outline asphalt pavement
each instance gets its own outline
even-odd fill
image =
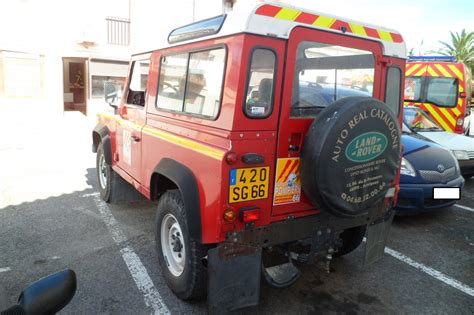
[[[95,156],[91,153],[90,132],[93,124],[79,115],[70,115],[50,125],[37,125],[31,130],[7,139],[3,136],[0,146],[0,170],[2,177],[0,185],[0,294],[3,288],[8,303],[14,303],[22,289],[29,283],[61,269],[72,268],[78,275],[78,289],[75,297],[62,313],[145,314],[164,312],[177,313],[206,313],[206,304],[182,302],[167,288],[158,265],[154,241],[154,218],[157,204],[146,201],[132,203],[106,204],[98,197],[95,169]],[[474,178],[467,180],[459,206],[421,215],[395,218],[386,254],[382,260],[368,267],[362,267],[363,246],[346,256],[333,261],[330,274],[325,273],[323,265],[319,263],[301,266],[303,276],[289,289],[276,289],[263,285],[259,306],[235,312],[243,314],[384,313],[425,313],[474,314]]]

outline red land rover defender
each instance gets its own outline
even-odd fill
[[[328,15],[276,4],[263,3],[247,12],[235,12],[191,24],[174,30],[169,34],[167,47],[132,56],[129,75],[120,105],[115,105],[118,92],[113,86],[106,86],[106,97],[115,108],[116,115],[99,115],[97,125],[93,132],[93,151],[97,153],[97,171],[101,196],[108,202],[122,198],[129,183],[149,200],[158,200],[156,220],[156,245],[159,261],[167,284],[179,298],[188,300],[207,296],[210,311],[221,312],[258,303],[261,274],[271,286],[283,287],[292,284],[300,274],[291,261],[311,262],[320,254],[329,263],[333,256],[345,255],[358,247],[366,234],[366,261],[371,263],[382,256],[392,218],[398,183],[401,152],[400,131],[402,105],[401,88],[405,66],[405,46],[401,36],[394,31]]]

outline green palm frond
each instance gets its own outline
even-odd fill
[[[461,33],[457,33],[450,32],[451,38],[451,43],[440,41],[441,47],[437,52],[438,53],[444,55],[457,57],[456,58],[458,61],[463,62],[471,66],[474,65],[474,32],[467,32],[464,28]]]

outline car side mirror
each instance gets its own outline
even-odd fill
[[[119,103],[119,102],[121,95],[121,86],[113,81],[108,81],[104,82],[104,94],[105,102],[107,103],[116,110],[117,110]]]
[[[54,314],[58,312],[70,302],[75,293],[77,285],[76,275],[74,271],[67,268],[66,270],[56,273],[41,279],[29,285],[21,294],[18,301],[18,305],[23,308],[26,314]]]

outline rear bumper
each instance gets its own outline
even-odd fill
[[[397,214],[413,214],[423,212],[428,212],[435,209],[446,208],[456,203],[456,200],[433,200],[433,187],[458,187],[462,188],[464,185],[464,180],[461,175],[459,177],[445,184],[400,184],[400,190],[398,195],[397,204],[395,208]]]

